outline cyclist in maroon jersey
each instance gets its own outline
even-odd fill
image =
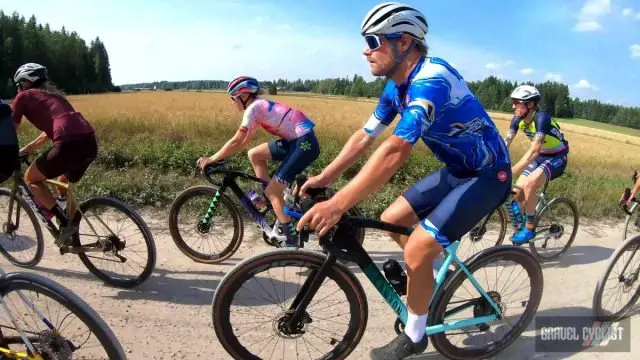
[[[63,210],[58,206],[53,195],[43,181],[57,177],[58,181],[76,183],[81,179],[88,167],[96,159],[98,148],[93,128],[80,113],[75,111],[73,107],[65,97],[63,92],[56,88],[48,79],[47,69],[43,66],[35,63],[27,63],[18,68],[13,79],[19,91],[12,104],[12,116],[16,129],[19,127],[23,116],[42,132],[36,139],[21,149],[21,153],[32,153],[45,145],[48,139],[53,140],[53,147],[42,154],[25,172],[24,179],[38,201],[58,219],[62,228],[56,244],[60,246],[67,243],[68,238],[77,230],[79,219],[68,222]]]

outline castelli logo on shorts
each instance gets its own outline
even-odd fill
[[[507,175],[505,171],[500,171],[498,174],[498,179],[502,182],[506,181],[507,177]]]

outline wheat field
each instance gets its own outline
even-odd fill
[[[241,122],[242,114],[234,109],[227,95],[221,92],[140,92],[69,96],[69,100],[96,128],[100,145],[100,156],[79,186],[80,193],[85,196],[99,194],[115,196],[138,205],[166,206],[176,194],[190,184],[201,183],[202,179],[191,177],[198,156],[213,154],[231,137]],[[631,173],[640,163],[640,138],[572,124],[567,120],[561,126],[570,144],[569,164],[565,175],[550,186],[550,194],[568,196],[578,203],[581,215],[595,217],[620,216],[616,203],[624,187],[629,186]],[[321,146],[321,156],[309,170],[315,174],[335,157],[349,136],[366,122],[376,105],[374,99],[362,101],[336,97],[302,96],[287,94],[267,97],[300,109],[316,123],[316,130]],[[408,162],[402,167],[387,186],[362,204],[368,215],[376,216],[408,186],[442,166],[420,142]],[[245,153],[251,147],[274,137],[260,129],[247,148],[232,158],[232,164],[241,170],[252,171]],[[519,134],[511,149],[512,161],[516,162],[530,144],[523,134]],[[491,113],[502,134],[507,132],[511,115]],[[38,133],[31,125],[21,127],[20,138],[23,145]],[[338,187],[355,174],[367,159],[363,159],[337,183]],[[393,132],[393,124],[385,132],[376,145]]]

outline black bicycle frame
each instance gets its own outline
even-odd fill
[[[320,269],[312,271],[305,281],[288,310],[295,310],[288,322],[289,327],[298,323],[303,316],[309,303],[320,287],[327,275],[327,271],[332,267],[338,258],[355,262],[399,317],[405,308],[403,302],[363,247],[356,241],[350,239],[339,245],[334,244],[332,240],[333,234],[329,234],[329,236],[325,235],[320,238],[320,246],[329,254]],[[409,236],[413,232],[413,228],[400,226],[366,217],[344,215],[338,225],[351,226],[358,228],[371,228]],[[308,231],[302,231],[301,237],[308,236]]]
[[[224,193],[227,188],[231,189],[235,195],[241,202],[256,222],[264,228],[269,228],[270,226],[266,221],[262,215],[240,187],[236,183],[235,179],[239,177],[251,180],[265,186],[267,182],[257,177],[239,171],[215,168],[204,173],[211,184],[219,186],[218,193]],[[225,175],[221,184],[211,179],[211,175],[215,174],[220,173]]]

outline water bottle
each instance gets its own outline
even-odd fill
[[[514,219],[517,228],[520,228],[523,223],[523,217],[518,203],[516,200],[512,200],[511,206]]]
[[[64,213],[66,210],[67,204],[67,200],[65,196],[59,196],[56,198],[56,202],[57,204],[61,209]]]
[[[400,265],[396,260],[392,259],[388,259],[383,265],[383,269],[385,276],[392,286],[398,295],[402,296],[406,294],[407,280],[406,274]]]
[[[257,192],[253,190],[249,190],[248,193],[250,199],[259,212],[266,210],[266,205],[264,200]]]

